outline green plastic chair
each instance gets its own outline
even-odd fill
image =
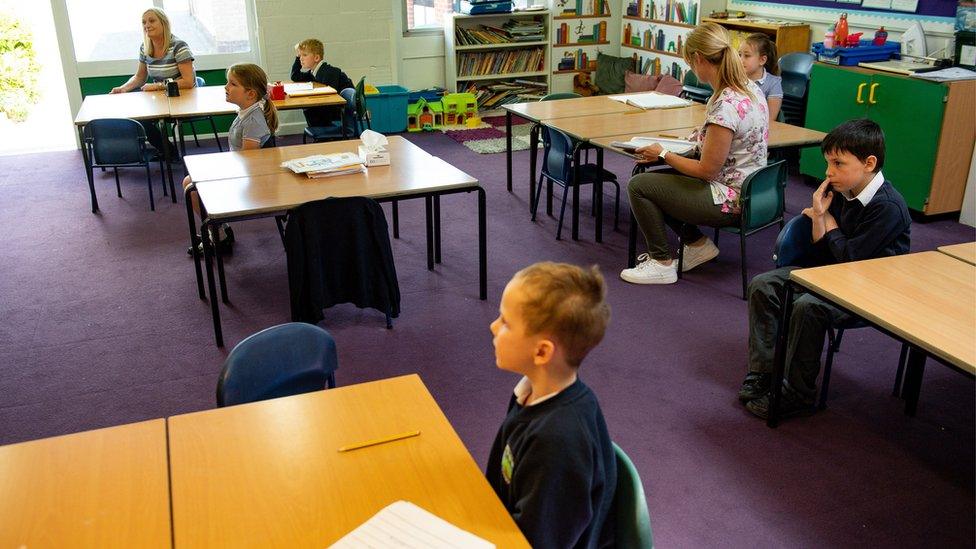
[[[613,448],[616,456],[617,474],[617,481],[613,505],[616,530],[615,541],[617,547],[648,549],[653,549],[653,536],[643,487],[637,471],[631,460],[617,444],[613,442]]]
[[[748,278],[746,258],[746,237],[777,224],[781,229],[784,225],[785,193],[787,178],[786,162],[781,160],[764,167],[750,174],[743,183],[740,200],[741,208],[741,218],[739,226],[716,228],[714,240],[717,246],[721,230],[739,234],[740,238],[742,285],[742,299],[746,299]],[[683,264],[683,245],[679,234],[678,253],[678,276],[680,277]]]
[[[688,99],[700,103],[706,103],[714,91],[709,84],[699,81],[692,70],[687,70],[682,80],[683,88],[680,97]]]

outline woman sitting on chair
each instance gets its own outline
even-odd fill
[[[677,264],[673,261],[667,238],[666,225],[680,233],[684,246],[683,270],[687,271],[718,256],[718,250],[714,243],[702,234],[696,225],[722,227],[739,223],[741,185],[748,175],[767,164],[768,110],[763,93],[747,76],[726,31],[719,25],[707,22],[689,33],[683,52],[684,58],[700,81],[710,84],[715,91],[706,105],[705,122],[687,138],[696,143],[698,158],[689,158],[667,151],[657,142],[636,150],[642,164],[662,160],[673,169],[664,172],[641,174],[631,178],[628,188],[632,210],[647,243],[648,253],[640,255],[637,267],[622,270],[620,275],[623,280],[638,284],[669,284],[677,281]]]

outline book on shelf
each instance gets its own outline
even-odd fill
[[[499,51],[460,53],[457,57],[457,69],[459,77],[478,76],[497,74],[504,74],[542,71],[545,55],[543,48],[532,48],[530,49],[514,49]]]
[[[311,156],[282,162],[280,167],[289,169],[298,174],[305,174],[311,178],[318,178],[362,172],[366,171],[359,154],[348,152]]]
[[[660,109],[684,107],[693,104],[690,100],[684,99],[679,97],[653,92],[635,94],[617,95],[608,96],[609,99],[621,102],[642,109]]]
[[[471,93],[475,95],[479,108],[487,110],[499,107],[505,104],[538,100],[547,93],[548,88],[547,83],[518,79],[506,82],[488,83],[469,83],[465,89],[459,91]]]
[[[614,141],[610,143],[611,146],[632,153],[637,149],[655,143],[660,144],[663,149],[676,154],[683,155],[693,151],[697,146],[695,142],[679,139],[644,136],[636,136],[627,141]]]
[[[576,0],[568,5],[563,10],[561,15],[568,16],[606,15],[610,15],[609,0]]]

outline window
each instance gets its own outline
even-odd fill
[[[446,19],[453,11],[454,4],[453,0],[404,0],[405,4],[405,11],[406,27],[407,31],[422,30],[438,30],[442,29]]]
[[[141,16],[147,8],[156,7],[163,9],[169,18],[172,34],[186,42],[197,59],[204,55],[244,53],[251,51],[246,0],[98,0],[65,0],[75,54],[77,63],[129,60],[135,59],[142,41]]]

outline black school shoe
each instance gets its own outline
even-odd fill
[[[233,244],[235,240],[234,234],[232,228],[226,224],[222,224],[218,230],[220,236],[216,248],[217,252],[222,256],[231,255],[233,252]],[[203,245],[201,241],[197,247],[197,254],[203,257]],[[192,246],[187,248],[187,254],[193,256],[195,251]],[[198,234],[198,239],[202,239]]]
[[[798,393],[783,386],[780,400],[778,417],[782,419],[791,417],[811,415],[816,411],[812,402],[806,402]],[[752,400],[746,403],[746,408],[755,415],[763,419],[768,419],[771,396],[768,392],[767,394],[758,399]]]
[[[762,397],[769,392],[771,382],[772,374],[768,373],[754,372],[748,372],[739,390],[738,397],[741,402],[748,402]]]

